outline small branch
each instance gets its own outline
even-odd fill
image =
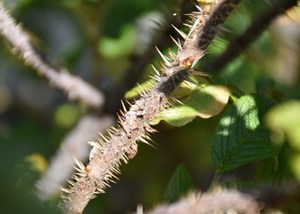
[[[122,162],[127,163],[129,159],[133,157],[132,153],[137,153],[137,141],[148,143],[150,134],[156,130],[150,127],[150,123],[163,109],[169,107],[168,98],[179,83],[188,78],[190,68],[202,57],[215,35],[219,27],[226,19],[230,13],[241,0],[225,0],[216,6],[210,17],[207,14],[203,15],[202,11],[197,12],[192,14],[191,17],[194,21],[189,34],[185,37],[184,33],[178,30],[185,38],[182,46],[178,42],[179,50],[177,54],[171,53],[171,60],[161,54],[164,64],[162,68],[166,76],[156,75],[157,82],[153,89],[147,93],[142,93],[141,98],[131,105],[128,111],[124,106],[124,111],[119,119],[119,125],[115,128],[108,129],[109,137],[102,136],[99,142],[90,143],[93,147],[90,154],[90,162],[85,167],[82,163],[77,162],[78,173],[76,173],[69,189],[62,189],[65,193],[61,206],[67,213],[81,213],[90,200],[98,193],[103,193],[105,189],[113,179],[116,179],[116,174],[120,173],[119,168]]]
[[[208,72],[218,72],[222,69],[235,58],[248,48],[251,44],[253,42],[261,35],[272,22],[274,20],[280,15],[284,14],[287,10],[297,5],[298,0],[276,0],[269,8],[265,9],[262,13],[255,17],[251,24],[244,33],[238,36],[232,41],[230,43],[225,52],[219,56],[205,64],[201,66],[201,70]]]
[[[13,18],[9,14],[4,7],[2,0],[0,3],[0,33],[5,39],[12,47],[12,52],[17,55],[24,60],[25,64],[26,63],[35,69],[42,75],[49,79],[50,83],[66,92],[70,99],[76,99],[80,100],[90,106],[96,108],[98,108],[102,106],[104,102],[104,96],[90,85],[78,77],[73,76],[64,69],[59,69],[55,68],[46,61],[38,52],[32,45],[30,41],[30,37],[25,32],[20,25],[17,25]]]
[[[192,213],[204,214],[207,213],[237,213],[254,214],[259,213],[261,208],[259,204],[250,196],[233,190],[222,190],[220,191],[216,191],[209,193],[190,194],[187,198],[182,199],[178,202],[173,204],[167,205],[162,205],[147,213],[150,214],[184,214],[188,211],[192,211]]]

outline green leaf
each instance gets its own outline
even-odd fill
[[[226,87],[218,85],[209,85],[204,87],[198,87],[192,90],[191,94],[184,99],[180,100],[183,104],[178,104],[163,111],[151,124],[156,125],[162,120],[163,120],[170,124],[170,125],[178,127],[183,126],[192,121],[197,117],[205,118],[209,118],[218,114],[223,110],[228,101],[230,93]]]
[[[131,25],[127,25],[123,27],[121,36],[120,37],[116,39],[108,37],[104,37],[100,40],[98,45],[99,51],[106,59],[114,59],[126,56],[127,55],[133,51],[134,47],[134,43],[136,35],[135,28]]]
[[[291,161],[291,157],[292,155],[290,147],[285,143],[281,148],[279,152],[276,156],[269,158],[260,162],[258,166],[258,175],[261,180],[268,183],[268,184],[272,183],[273,184],[280,184],[290,178],[292,178],[292,174],[291,167],[289,167]]]
[[[177,200],[183,195],[187,194],[190,190],[194,189],[194,184],[188,170],[185,165],[181,164],[176,168],[176,169],[172,176],[167,188],[167,190],[165,194],[165,199],[169,202],[173,202]]]
[[[226,112],[221,119],[217,127],[212,146],[212,155],[213,161],[219,173],[223,173],[237,168],[241,166],[257,160],[262,160],[273,156],[277,154],[277,147],[271,143],[269,138],[269,134],[266,128],[261,123],[262,118],[269,107],[273,105],[273,101],[265,96],[259,95],[254,96],[246,95],[237,100]]]
[[[68,104],[68,103],[60,106],[57,109],[55,113],[55,121],[59,126],[68,128],[73,126],[79,119],[81,115],[81,110],[79,106],[75,104]]]

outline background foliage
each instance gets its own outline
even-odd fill
[[[173,201],[190,190],[195,189],[205,191],[219,182],[225,186],[238,188],[249,192],[260,191],[260,199],[276,208],[292,213],[297,213],[300,209],[299,181],[300,177],[300,99],[299,56],[300,20],[298,11],[289,14],[293,21],[287,21],[286,17],[279,20],[254,43],[250,49],[231,63],[219,73],[213,75],[212,82],[228,87],[231,92],[229,103],[221,113],[207,119],[195,118],[198,114],[185,109],[179,114],[185,118],[160,118],[175,126],[162,121],[155,126],[160,132],[153,136],[156,149],[140,143],[138,155],[127,165],[123,166],[120,181],[90,203],[86,209],[85,213],[117,213],[135,210],[138,202],[148,209],[159,203]],[[57,64],[66,66],[72,72],[106,93],[108,106],[102,111],[113,114],[120,104],[113,101],[114,91],[123,79],[125,69],[130,66],[130,57],[142,47],[137,41],[151,38],[151,33],[140,34],[138,21],[143,16],[154,11],[166,11],[171,14],[179,10],[176,2],[168,0],[126,0],[64,0],[60,1],[44,0],[9,0],[6,4],[17,20],[21,21],[33,38],[36,46],[44,51]],[[75,126],[78,119],[90,110],[83,104],[69,101],[62,92],[48,86],[48,82],[38,75],[10,53],[7,45],[1,39],[0,46],[0,165],[1,172],[0,197],[2,211],[13,213],[25,212],[32,213],[59,213],[56,209],[57,197],[45,204],[35,197],[35,182],[47,168],[48,162],[55,152],[65,134]],[[257,0],[243,5],[230,19],[226,25],[228,31],[224,31],[214,43],[202,63],[208,61],[222,52],[226,47],[233,36],[243,31],[257,12],[269,5]],[[200,111],[192,96],[189,101],[196,111]],[[148,79],[149,65],[139,83]]]

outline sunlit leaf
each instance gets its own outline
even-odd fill
[[[277,148],[270,142],[268,130],[261,124],[261,118],[272,103],[274,102],[265,96],[255,96],[246,95],[237,100],[226,112],[221,119],[217,127],[212,147],[212,157],[215,165],[220,173],[232,170],[253,161],[266,159],[277,154]]]
[[[279,105],[270,110],[266,116],[265,120],[268,127],[272,129],[273,133],[272,138],[273,141],[277,143],[283,143],[284,139],[284,136],[286,136],[291,146],[295,149],[299,151],[300,151],[300,101],[294,100],[292,100],[285,103]]]
[[[195,119],[195,117],[208,118],[212,117],[220,113],[223,109],[227,103],[229,98],[230,92],[226,87],[217,85],[210,85],[203,87],[199,87],[195,90],[193,90],[191,94],[184,99],[180,100],[183,104],[178,104],[163,111],[160,116],[155,119],[151,124],[156,124],[163,120],[172,125],[178,127],[183,126]]]

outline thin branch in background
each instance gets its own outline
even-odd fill
[[[218,72],[222,69],[235,58],[248,48],[251,44],[253,42],[261,35],[272,22],[274,20],[279,16],[283,14],[292,7],[297,5],[298,0],[277,0],[272,4],[260,14],[252,21],[250,26],[246,29],[244,33],[238,36],[231,41],[229,45],[225,51],[221,55],[201,66],[201,71],[212,72]]]
[[[249,195],[244,194],[237,191],[231,190],[221,190],[217,191],[206,193],[191,194],[176,203],[168,205],[162,205],[146,213],[151,214],[184,214],[188,212],[186,211],[191,211],[191,213],[205,214],[206,213],[235,213],[254,214],[259,213],[262,207]]]
[[[94,115],[88,115],[81,118],[76,127],[69,133],[66,136],[61,143],[61,145],[56,154],[52,159],[50,164],[45,173],[40,179],[37,183],[38,195],[42,200],[47,200],[60,191],[61,186],[63,186],[67,178],[69,178],[73,171],[74,157],[75,157],[80,161],[85,161],[88,157],[90,146],[87,142],[97,139],[98,135],[97,131],[101,132],[112,126],[114,121],[111,117],[107,116],[97,117]]]
[[[181,82],[188,78],[190,68],[203,56],[207,48],[216,34],[219,26],[223,24],[230,13],[241,0],[224,0],[219,3],[209,17],[206,13],[204,16],[201,10],[192,14],[191,17],[194,21],[191,27],[190,33],[186,36],[180,31],[179,31],[185,38],[183,45],[179,44],[179,49],[178,53],[173,55],[170,62],[167,57],[163,56],[164,64],[162,68],[165,76],[162,76],[158,73],[156,77],[158,81],[151,91],[142,94],[141,98],[131,105],[128,111],[125,106],[120,118],[118,127],[109,129],[109,137],[104,136],[97,142],[92,143],[93,147],[90,156],[90,162],[85,166],[81,163],[77,161],[78,172],[73,176],[74,179],[68,189],[62,189],[65,193],[61,205],[65,212],[70,213],[82,213],[84,209],[90,200],[95,197],[97,193],[103,193],[105,188],[113,181],[120,172],[119,168],[122,162],[127,163],[131,157],[133,148],[136,148],[137,142],[144,142],[149,144],[150,134],[155,131],[150,125],[151,120],[158,116],[161,111],[169,106],[168,97]]]
[[[104,103],[104,97],[102,93],[98,91],[90,85],[78,77],[72,75],[65,69],[59,69],[55,68],[46,61],[38,52],[32,45],[30,41],[30,37],[25,32],[20,25],[17,25],[15,21],[5,9],[2,0],[0,3],[0,33],[3,37],[12,47],[12,52],[17,55],[24,60],[25,64],[26,63],[38,71],[41,75],[45,76],[49,80],[51,84],[67,93],[70,99],[75,99],[79,100],[92,107],[97,108],[101,107]]]

